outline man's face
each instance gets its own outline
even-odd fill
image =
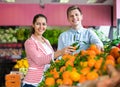
[[[75,10],[71,10],[68,14],[68,20],[72,26],[76,26],[81,23],[83,17],[79,10],[77,9],[73,9]]]

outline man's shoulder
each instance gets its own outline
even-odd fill
[[[92,33],[90,32],[93,32],[93,30],[88,28],[84,28],[83,27],[84,31]]]
[[[60,34],[61,35],[66,35],[71,33],[71,30],[67,30],[65,31]]]

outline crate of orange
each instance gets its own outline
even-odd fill
[[[119,55],[120,49],[117,47],[112,48],[109,52],[102,52],[98,49],[96,45],[92,44],[91,44],[89,48],[86,50],[81,50],[80,53],[72,55],[70,54],[65,54],[62,58],[61,60],[57,60],[54,62],[51,61],[51,65],[49,69],[45,72],[44,73],[44,77],[45,77],[39,85],[38,87],[68,87],[66,86],[73,87],[77,87],[78,85],[83,83],[89,80],[94,80],[98,79],[98,77],[105,75],[107,75],[106,65],[110,64],[115,67],[119,64],[120,64],[120,53]]]

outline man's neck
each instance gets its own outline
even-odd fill
[[[84,27],[82,25],[78,25],[76,26],[72,26],[73,29],[77,30],[81,28],[82,27]]]

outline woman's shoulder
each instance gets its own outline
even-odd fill
[[[34,44],[34,41],[30,38],[28,38],[25,42],[25,44]]]

